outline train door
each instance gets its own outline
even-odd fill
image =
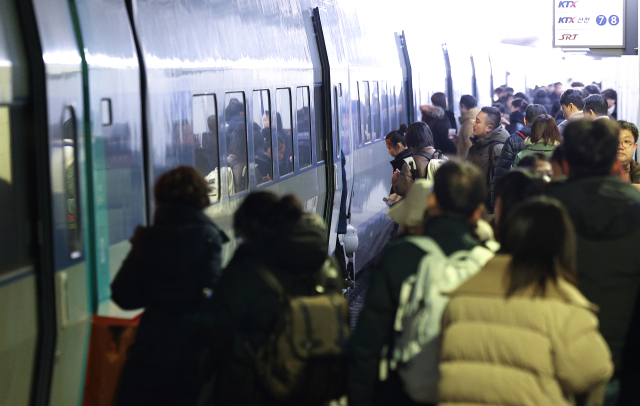
[[[146,224],[146,204],[142,130],[142,119],[139,64],[125,2],[76,0],[71,3],[75,26],[83,61],[83,71],[86,82],[84,89],[85,127],[87,154],[87,178],[90,192],[88,198],[90,234],[92,239],[88,241],[93,251],[91,269],[94,312],[104,315],[128,316],[131,312],[122,312],[110,299],[110,284],[130,249],[129,239],[137,226]]]
[[[81,397],[91,311],[88,266],[91,254],[88,243],[87,189],[85,144],[83,134],[83,104],[81,59],[75,36],[68,2],[64,0],[33,0],[33,10],[26,10],[28,2],[20,2],[26,18],[35,18],[27,26],[39,35],[28,40],[30,60],[34,72],[33,83],[42,83],[42,88],[33,89],[38,98],[35,111],[36,147],[44,149],[38,158],[39,206],[46,212],[41,219],[41,248],[52,265],[52,274],[43,275],[40,292],[41,308],[41,327],[45,336],[38,359],[37,396],[44,396],[39,402],[62,406],[77,405]],[[51,304],[45,300],[49,296],[53,299]]]
[[[31,95],[33,91],[29,87],[29,70],[17,11],[12,1],[0,2],[0,405],[25,406],[29,404],[36,362],[38,335],[43,330],[38,328],[38,279],[43,276],[42,267],[38,266],[37,253],[37,195],[35,171],[32,102]]]

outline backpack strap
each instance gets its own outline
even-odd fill
[[[435,154],[432,156],[423,151],[419,151],[421,152],[417,152],[416,154],[421,156],[430,160],[435,159]],[[436,152],[437,154],[437,151]]]
[[[413,180],[419,178],[419,174],[418,171],[417,166],[413,157],[409,156],[410,157],[404,158],[404,161],[410,170],[411,175]]]
[[[516,134],[520,135],[523,139],[524,139],[528,138],[520,131],[519,130]]]

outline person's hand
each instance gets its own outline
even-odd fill
[[[392,183],[395,183],[398,179],[400,175],[400,172],[397,168],[393,174],[392,179]]]

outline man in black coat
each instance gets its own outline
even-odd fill
[[[378,376],[383,348],[393,349],[394,335],[393,325],[399,302],[400,289],[405,279],[418,271],[419,264],[425,253],[409,241],[400,240],[390,245],[384,252],[378,266],[372,273],[370,285],[365,304],[352,339],[352,357],[349,374],[349,406],[388,405],[412,405],[412,401],[403,391],[399,376],[393,371],[386,382],[380,382]],[[424,226],[424,235],[434,238],[447,256],[459,250],[469,250],[480,244],[473,232],[473,224],[479,218],[484,192],[482,177],[478,169],[468,164],[450,161],[441,166],[435,175],[434,186],[428,205],[429,215]]]
[[[157,208],[154,217],[154,226],[138,227],[132,239],[132,248],[111,285],[112,300],[125,310],[145,309],[140,321],[135,342],[129,350],[129,355],[122,372],[117,406],[157,405],[195,405],[203,383],[199,369],[199,358],[204,346],[199,335],[202,308],[213,290],[215,279],[222,273],[221,258],[222,246],[228,239],[202,211],[209,205],[208,186],[201,174],[191,167],[179,167],[162,175],[156,184],[154,191]]]
[[[637,245],[640,240],[640,192],[630,184],[623,181],[616,175],[609,175],[617,156],[619,126],[610,120],[581,120],[567,124],[564,134],[565,171],[569,173],[569,179],[566,183],[551,190],[549,194],[563,203],[573,221],[578,237],[578,286],[587,299],[599,306],[600,330],[611,350],[615,367],[614,380],[626,381],[621,375],[626,368],[627,359],[622,357],[625,340],[629,330],[640,285],[640,257],[637,253]],[[629,344],[637,346],[638,342]]]

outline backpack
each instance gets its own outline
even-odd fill
[[[279,402],[294,404],[316,404],[339,398],[346,394],[348,379],[348,364],[346,356],[346,346],[350,336],[348,303],[340,292],[325,292],[322,287],[318,287],[319,295],[293,297],[289,297],[275,275],[265,268],[261,268],[257,270],[269,287],[278,293],[280,301],[286,305],[285,310],[280,314],[267,342],[259,348],[254,355],[254,366],[264,388]],[[320,272],[338,277],[338,272],[330,259],[326,260]]]
[[[402,284],[394,326],[397,335],[390,362],[391,369],[397,369],[403,383],[404,390],[411,399],[419,403],[433,403],[437,402],[438,371],[441,334],[440,328],[442,316],[450,299],[442,293],[455,289],[470,277],[478,272],[494,255],[494,251],[483,246],[478,246],[469,251],[458,251],[447,257],[437,243],[429,237],[410,237],[406,239],[426,253],[420,262],[417,273],[408,277]]]
[[[409,168],[412,176],[412,180],[420,179],[421,177],[413,156],[411,156],[404,159],[405,162]],[[436,149],[434,155],[430,155],[425,152],[421,151],[417,152],[417,154],[428,159],[430,167],[432,160],[437,160],[448,161],[448,158],[442,154],[442,151]],[[429,171],[427,169],[425,178],[428,178]]]

